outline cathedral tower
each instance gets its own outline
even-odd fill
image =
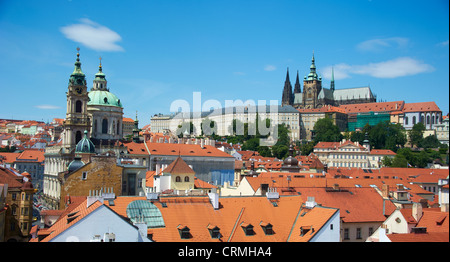
[[[89,130],[91,125],[87,110],[87,104],[89,100],[86,83],[85,74],[82,72],[80,59],[79,48],[77,48],[77,57],[74,70],[69,79],[68,90],[66,93],[67,97],[67,103],[66,118],[63,124],[64,130],[63,145],[68,151],[75,147],[78,142],[83,138],[84,131]]]
[[[309,75],[304,77],[303,104],[303,108],[315,108],[319,105],[318,96],[319,94],[322,89],[322,78],[317,75],[316,70],[314,54],[314,52],[312,58],[312,63],[310,67],[310,71]]]

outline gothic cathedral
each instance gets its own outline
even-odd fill
[[[332,71],[332,76],[330,84],[330,88],[326,88],[322,87],[322,78],[317,75],[314,54],[313,55],[309,74],[304,77],[303,86],[303,93],[301,89],[298,72],[293,93],[289,77],[289,69],[288,69],[282,95],[282,106],[289,105],[301,109],[310,109],[319,108],[328,105],[337,106],[347,104],[367,103],[376,102],[376,96],[371,91],[370,87],[360,87],[335,90],[334,71]]]

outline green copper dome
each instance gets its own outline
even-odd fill
[[[90,101],[89,99],[88,105],[93,105],[110,106],[114,106],[123,108],[123,107],[120,100],[115,95],[108,91],[102,90],[91,90],[88,94]]]
[[[72,162],[68,165],[68,170],[70,173],[84,166],[85,165],[84,162],[81,161],[81,157],[80,156],[76,156]]]
[[[95,148],[93,142],[88,138],[87,137],[87,131],[85,131],[84,134],[84,138],[81,139],[76,146],[75,153],[95,153]]]

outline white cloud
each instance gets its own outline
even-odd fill
[[[449,40],[439,43],[438,42],[438,46],[449,46]]]
[[[36,105],[35,108],[46,110],[60,109],[61,107],[53,105]]]
[[[388,38],[376,39],[368,40],[360,43],[356,46],[358,50],[365,51],[380,51],[386,48],[394,47],[399,48],[403,48],[407,46],[409,41],[409,39],[408,38],[398,37],[391,37],[393,38]]]
[[[265,71],[272,71],[276,70],[276,67],[273,65],[266,65],[264,68]]]
[[[370,63],[366,65],[349,65],[344,63],[340,64],[334,66],[334,74],[335,80],[343,79],[351,77],[352,74],[364,75],[371,76],[377,78],[394,78],[412,75],[434,71],[434,68],[430,65],[426,64],[422,62],[409,57],[401,57],[394,59],[390,60],[376,63]],[[331,66],[324,68],[324,77],[331,80]]]
[[[60,28],[61,32],[65,35],[65,37],[71,40],[82,44],[89,48],[99,51],[125,51],[122,47],[116,43],[122,40],[121,36],[117,33],[106,27],[94,22],[86,18],[82,18],[84,19],[80,19],[81,24],[74,24]]]

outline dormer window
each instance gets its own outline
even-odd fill
[[[179,232],[181,239],[187,239],[191,238],[190,229],[186,226],[180,224],[180,225],[177,226],[177,228]]]
[[[300,236],[303,236],[309,232],[310,232],[311,235],[314,231],[314,228],[311,226],[303,226],[301,227],[300,228]]]
[[[216,226],[214,226],[210,224],[207,228],[210,234],[212,239],[218,239],[222,237],[222,235],[220,233],[220,228]]]
[[[264,223],[266,222],[261,221],[260,225],[266,235],[273,235],[274,233],[273,229],[273,225],[269,223]]]
[[[246,236],[251,236],[255,234],[254,229],[253,231],[253,226],[250,224],[248,224],[244,222],[242,222],[241,225],[242,229],[243,229]]]

